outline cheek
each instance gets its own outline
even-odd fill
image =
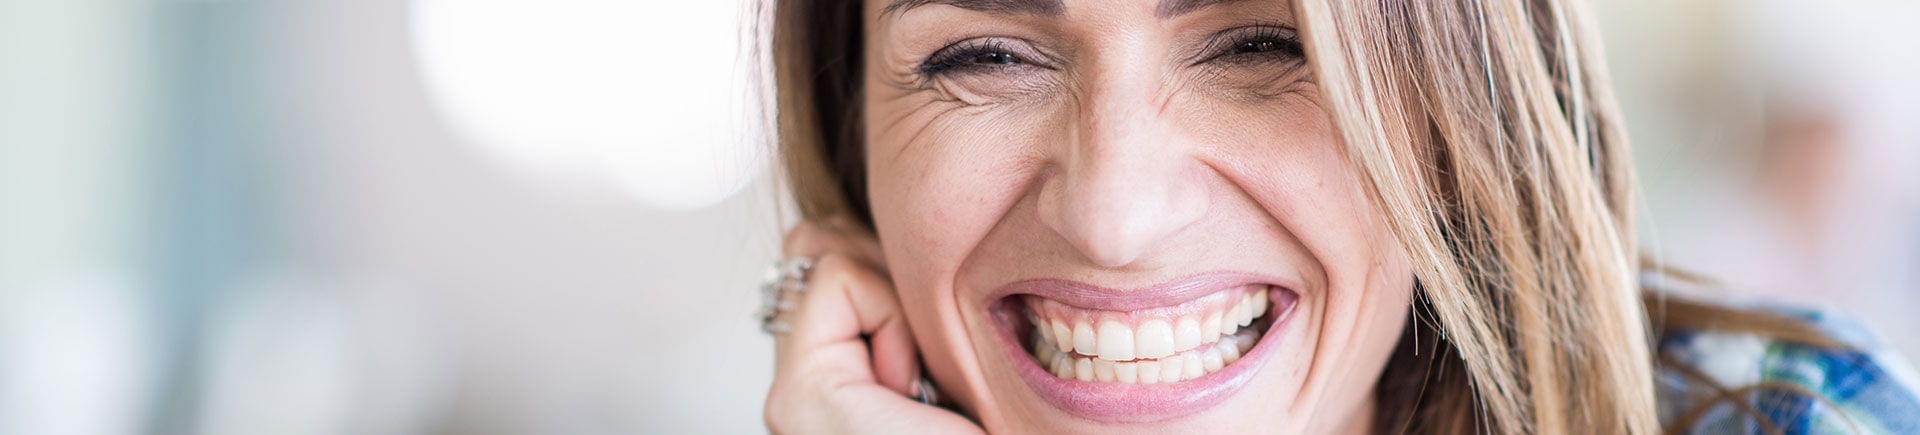
[[[915,95],[886,96],[875,93],[868,98],[866,167],[871,210],[892,278],[931,375],[942,382],[960,402],[974,404],[991,399],[977,355],[973,355],[954,279],[968,256],[1023,195],[1040,168],[1034,132],[1048,128],[1048,116],[1024,116]]]
[[[1333,412],[1363,405],[1402,332],[1413,288],[1412,269],[1380,210],[1369,197],[1364,176],[1349,160],[1336,132],[1310,91],[1261,104],[1216,103],[1195,122],[1217,133],[1209,156],[1270,216],[1298,240],[1301,249],[1307,252],[1317,273],[1310,276],[1309,288],[1318,290],[1308,298],[1321,316],[1313,330],[1318,348],[1312,357],[1313,377],[1323,395],[1319,410]]]
[[[1048,131],[1061,130],[1047,109],[1036,105],[1019,107],[968,105],[910,93],[900,98],[869,98],[867,149],[868,188],[875,219],[891,265],[901,280],[929,279],[949,275],[971,249],[1021,197],[1042,168],[1043,157],[1035,142]]]
[[[1212,145],[1205,151],[1210,161],[1253,199],[1264,211],[1294,235],[1329,274],[1328,279],[1359,279],[1389,254],[1397,254],[1397,244],[1387,228],[1383,216],[1369,199],[1362,175],[1349,160],[1330,120],[1319,104],[1316,92],[1309,87],[1279,97],[1251,103],[1217,100],[1186,112],[1197,114],[1190,124],[1201,126],[1197,131],[1212,133],[1204,142]]]

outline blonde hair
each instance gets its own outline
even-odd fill
[[[1449,413],[1419,412],[1409,418],[1430,425],[1444,420],[1469,430],[1463,413],[1483,414],[1482,429],[1532,433],[1651,433],[1657,431],[1649,334],[1638,287],[1632,221],[1630,154],[1605,76],[1597,42],[1579,2],[1547,0],[1489,0],[1417,3],[1302,0],[1299,9],[1320,87],[1352,159],[1373,187],[1371,191],[1414,263],[1422,297],[1438,324],[1439,335],[1460,358],[1465,376],[1436,377],[1436,382],[1469,382],[1476,400],[1449,400],[1462,409]],[[1404,406],[1381,406],[1383,416]]]
[[[1589,11],[1577,0],[1378,1],[1297,0],[1306,44],[1325,103],[1373,197],[1415,265],[1419,289],[1410,322],[1377,387],[1375,431],[1546,433],[1658,433],[1648,302],[1666,308],[1670,302],[1642,296],[1631,207],[1634,181],[1629,150]],[[844,213],[871,224],[866,201],[860,104],[862,17],[858,0],[784,0],[769,5],[770,28],[778,145],[787,179],[802,216],[811,220]],[[1709,306],[1673,301],[1683,312],[1729,320],[1720,326],[1785,325],[1773,328],[1800,336],[1818,336],[1784,320],[1749,316]]]

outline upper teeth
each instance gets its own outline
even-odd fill
[[[1034,326],[1034,355],[1040,364],[1061,378],[1108,382],[1139,383],[1173,382],[1201,377],[1235,361],[1258,340],[1258,333],[1247,326],[1266,313],[1269,300],[1265,285],[1233,295],[1232,304],[1217,303],[1207,304],[1194,312],[1162,315],[1083,311],[1041,300],[1028,311]]]

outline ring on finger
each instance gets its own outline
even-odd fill
[[[769,267],[760,288],[762,299],[758,315],[763,332],[773,335],[783,335],[791,331],[792,326],[780,318],[780,315],[797,307],[800,294],[804,292],[807,277],[815,262],[809,257],[785,257],[775,261]]]

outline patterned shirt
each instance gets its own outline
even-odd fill
[[[1756,410],[1784,434],[1920,434],[1920,381],[1912,365],[1861,326],[1845,318],[1828,312],[1747,304],[1741,308],[1762,309],[1800,319],[1849,347],[1827,348],[1744,333],[1710,330],[1670,329],[1663,332],[1657,348],[1664,358],[1683,364],[1712,379],[1722,389],[1734,391],[1741,401],[1715,400],[1722,390],[1674,367],[1663,365],[1656,372],[1661,422],[1670,427],[1682,416],[1697,412],[1697,420],[1680,431],[1697,434],[1770,434],[1761,420],[1754,417]],[[1742,387],[1786,385],[1788,388]]]

